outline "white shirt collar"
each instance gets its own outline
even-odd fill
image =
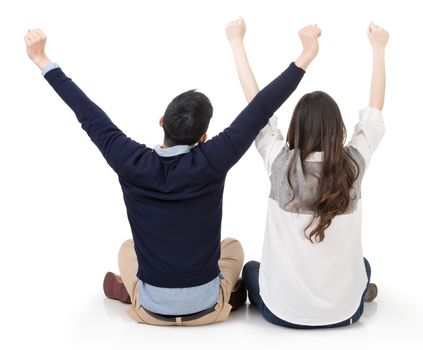
[[[305,160],[305,161],[312,162],[322,162],[323,160],[324,152],[312,152]]]
[[[154,150],[159,156],[164,157],[169,157],[176,156],[182,154],[187,153],[195,146],[185,145],[177,145],[172,147],[166,148],[164,148],[160,145],[154,146]]]

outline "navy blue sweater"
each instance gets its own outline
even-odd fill
[[[172,157],[160,157],[154,150],[127,137],[109,118],[100,108],[87,97],[79,87],[58,68],[50,71],[44,76],[64,102],[73,110],[82,126],[109,164],[118,175],[122,190],[135,245],[139,267],[137,275],[139,279],[154,286],[170,288],[182,288],[196,286],[209,282],[219,274],[218,262],[220,255],[222,201],[225,178],[228,171],[248,149],[261,129],[267,124],[268,120],[296,88],[305,72],[292,62],[285,71],[261,91],[225,130],[205,143],[192,148],[190,152]]]

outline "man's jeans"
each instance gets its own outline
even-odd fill
[[[330,328],[340,327],[349,325],[359,320],[363,313],[364,309],[364,298],[366,294],[370,280],[371,272],[371,268],[369,262],[364,258],[365,267],[368,278],[368,283],[362,297],[360,305],[355,314],[346,320],[335,324],[319,326],[310,326],[293,324],[283,320],[274,315],[267,307],[264,303],[260,295],[259,284],[259,275],[260,263],[256,261],[251,261],[246,264],[243,269],[242,276],[246,286],[251,304],[255,305],[266,320],[276,325],[292,328],[301,329]]]

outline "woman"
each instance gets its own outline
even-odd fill
[[[251,303],[258,308],[266,320],[274,324],[294,328],[340,327],[356,322],[362,315],[365,301],[371,301],[377,296],[377,286],[370,283],[370,264],[363,258],[361,243],[361,182],[366,168],[384,133],[384,125],[381,111],[384,103],[385,81],[384,50],[390,35],[385,30],[371,23],[368,29],[368,35],[373,51],[373,69],[369,106],[360,111],[360,120],[348,145],[344,146],[346,132],[340,111],[335,101],[326,93],[318,91],[304,95],[295,108],[285,142],[277,125],[277,117],[273,117],[256,139],[256,146],[264,161],[271,183],[271,189],[268,202],[267,222],[261,264],[252,260],[244,266],[243,275]],[[259,90],[253,74],[250,68],[243,44],[246,29],[244,19],[240,18],[227,24],[226,32],[233,51],[238,73],[247,101],[252,100]]]

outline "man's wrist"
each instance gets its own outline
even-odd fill
[[[56,63],[52,63],[54,62],[50,63],[44,66],[41,71],[42,76],[44,76],[45,77],[47,73],[54,69],[59,68],[61,67]]]
[[[310,53],[306,52],[303,51],[301,55],[299,56],[295,62],[295,65],[300,68],[302,68],[305,72],[309,65],[313,60],[315,56]]]
[[[46,66],[51,63],[51,61],[46,55],[42,55],[44,56],[34,57],[33,61],[40,69],[41,70]]]

